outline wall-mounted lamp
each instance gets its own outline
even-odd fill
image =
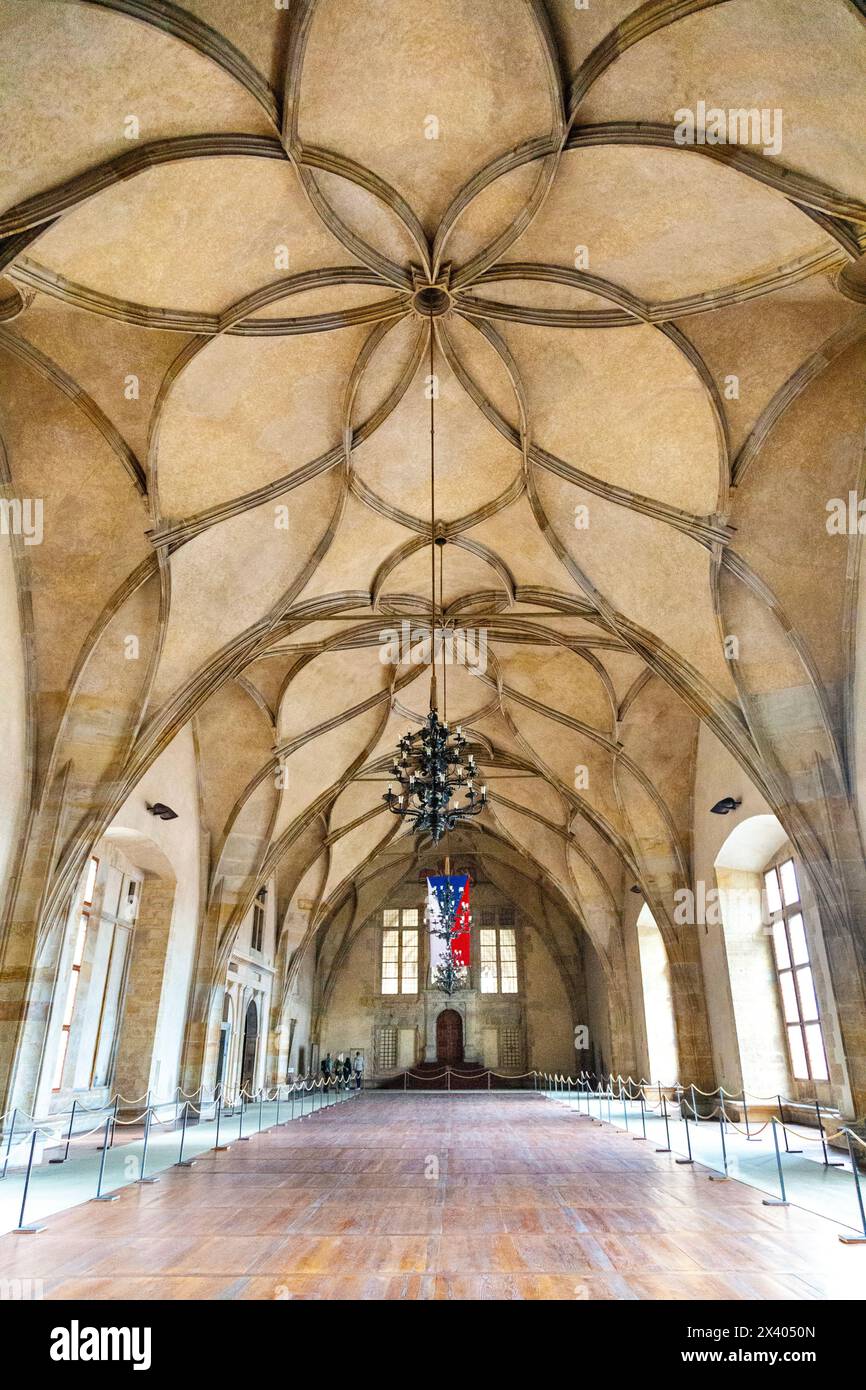
[[[712,814],[726,815],[738,808],[741,804],[742,799],[737,799],[729,796],[720,800],[710,809]]]
[[[166,821],[172,820],[177,818],[177,814],[172,808],[161,802],[157,802],[152,804],[146,803],[147,810],[156,817]]]

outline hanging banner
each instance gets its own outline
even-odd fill
[[[463,875],[427,876],[427,907],[426,914],[429,934],[431,978],[435,977],[437,967],[445,965],[448,959],[449,940],[447,932],[455,933],[450,939],[452,957],[455,965],[468,968],[470,964],[470,878]]]

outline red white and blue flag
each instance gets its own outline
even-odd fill
[[[449,939],[437,934],[443,931],[456,931],[450,942],[453,962],[456,966],[469,967],[470,961],[470,879],[468,875],[427,876],[427,919],[430,938],[430,953],[431,975],[435,975],[437,966],[447,964]]]

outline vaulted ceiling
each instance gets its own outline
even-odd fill
[[[861,481],[866,353],[866,21],[858,0],[597,0],[583,11],[568,0],[300,0],[290,3],[3,0],[0,430],[13,494],[45,499],[45,542],[19,551],[33,713],[33,807],[52,846],[45,911],[66,892],[82,853],[170,740],[193,719],[210,847],[210,887],[225,952],[239,915],[264,875],[277,872],[286,905],[309,900],[322,917],[377,859],[401,875],[412,847],[382,805],[382,772],[399,735],[427,709],[425,672],[380,661],[382,627],[429,612],[428,353],[432,327],[437,398],[437,524],[444,546],[444,621],[487,632],[486,671],[447,671],[447,716],[467,728],[493,796],[477,829],[563,894],[603,955],[612,950],[623,888],[637,881],[664,923],[675,887],[690,875],[692,774],[701,719],[739,761],[833,883],[829,796],[848,803],[852,782],[852,626],[858,574],[845,539],[827,534],[825,504]],[[676,143],[676,112],[697,104],[782,111],[782,148]]]

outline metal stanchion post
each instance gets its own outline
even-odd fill
[[[280,1095],[281,1087],[279,1082],[276,1089],[276,1110],[275,1127],[279,1127],[280,1121]]]
[[[118,1193],[102,1194],[102,1188],[106,1157],[110,1144],[110,1131],[112,1123],[112,1117],[108,1116],[106,1120],[106,1127],[101,1152],[98,1176],[96,1197],[92,1200],[99,1201],[114,1201],[118,1199]]]
[[[66,1161],[69,1155],[69,1151],[77,1105],[77,1100],[73,1099],[69,1123],[63,1157],[51,1158],[48,1163],[55,1164],[60,1164]]]
[[[655,1149],[659,1153],[670,1153],[671,1149],[669,1127],[669,1122],[666,1096],[659,1087],[662,1103],[662,1112],[666,1134],[666,1147]]]
[[[816,1113],[821,1140],[823,1155],[824,1167],[843,1167],[843,1162],[830,1162],[828,1158],[827,1147],[825,1137],[825,1133],[821,1117],[820,1106],[816,1098],[815,1105]]]
[[[239,1119],[238,1142],[248,1142],[250,1137],[243,1134],[243,1124],[245,1105],[245,1097],[242,1089],[239,1095]]]
[[[752,1142],[759,1142],[759,1136],[753,1136],[750,1131],[749,1116],[748,1117],[747,1099],[745,1090],[744,1088],[742,1098],[744,1119],[746,1131],[746,1140]]]
[[[144,1130],[139,1182],[141,1184],[154,1184],[160,1180],[155,1176],[147,1177],[145,1174],[147,1155],[152,1114],[152,1107],[148,1107],[145,1113],[145,1125]]]
[[[777,1132],[777,1121],[773,1117],[771,1121],[780,1190],[780,1198],[763,1198],[761,1204],[775,1206],[788,1206],[789,1204],[787,1200]]]
[[[195,1163],[195,1159],[184,1159],[183,1154],[185,1142],[188,1117],[190,1102],[186,1101],[183,1108],[183,1117],[178,1161],[174,1166],[186,1168],[191,1168]]]
[[[264,1092],[264,1088],[260,1088],[259,1099],[259,1118],[258,1133],[261,1134],[263,1125],[263,1114]]]
[[[866,1209],[864,1209],[864,1202],[856,1156],[852,1143],[851,1133],[846,1127],[845,1132],[852,1168],[862,1230],[863,1235],[851,1236],[839,1235],[840,1243],[849,1244],[866,1244]]]
[[[446,1087],[450,1093],[451,1087],[451,1070],[449,1065],[446,1069],[446,1074],[447,1078]]]
[[[216,1121],[216,1130],[214,1150],[218,1152],[227,1152],[230,1146],[226,1144],[220,1144],[220,1132],[222,1116],[222,1093],[220,1089],[217,1102]]]
[[[12,1123],[9,1131],[3,1168],[3,1172],[2,1177],[5,1178],[7,1171],[9,1159],[11,1152],[12,1144],[17,1118],[17,1107],[12,1110]]]
[[[723,1170],[721,1174],[709,1174],[709,1180],[714,1181],[728,1181],[728,1165],[725,1135],[725,1124],[721,1117],[719,1126],[723,1164]],[[722,1116],[724,1115],[724,1111],[722,1107]]]
[[[119,1102],[120,1097],[117,1095],[114,1100],[113,1115],[113,1122],[110,1137],[110,1142],[113,1146],[114,1135],[115,1133]]]
[[[688,1133],[688,1111],[684,1111],[683,1106],[683,1101],[680,1101],[680,1115],[683,1116],[683,1120],[685,1127],[685,1146],[688,1152],[688,1158],[678,1158],[674,1159],[674,1163],[695,1163],[694,1158],[692,1158],[692,1141],[691,1134]]]
[[[38,1130],[34,1125],[31,1138],[30,1151],[25,1178],[18,1224],[12,1233],[25,1234],[39,1233],[46,1228],[42,1225],[33,1224],[27,1225],[24,1220],[26,1204],[35,1152],[35,1147]]]
[[[639,1140],[646,1141],[647,1137],[645,1107],[645,1102],[643,1093],[643,1089],[641,1086],[639,1093],[640,1109],[642,1129],[642,1135],[638,1136],[634,1136],[635,1140]]]
[[[777,1097],[779,1112],[779,1121],[782,1126],[786,1153],[802,1154],[803,1149],[791,1149],[788,1142],[787,1131],[784,1122],[783,1101],[780,1093]]]

